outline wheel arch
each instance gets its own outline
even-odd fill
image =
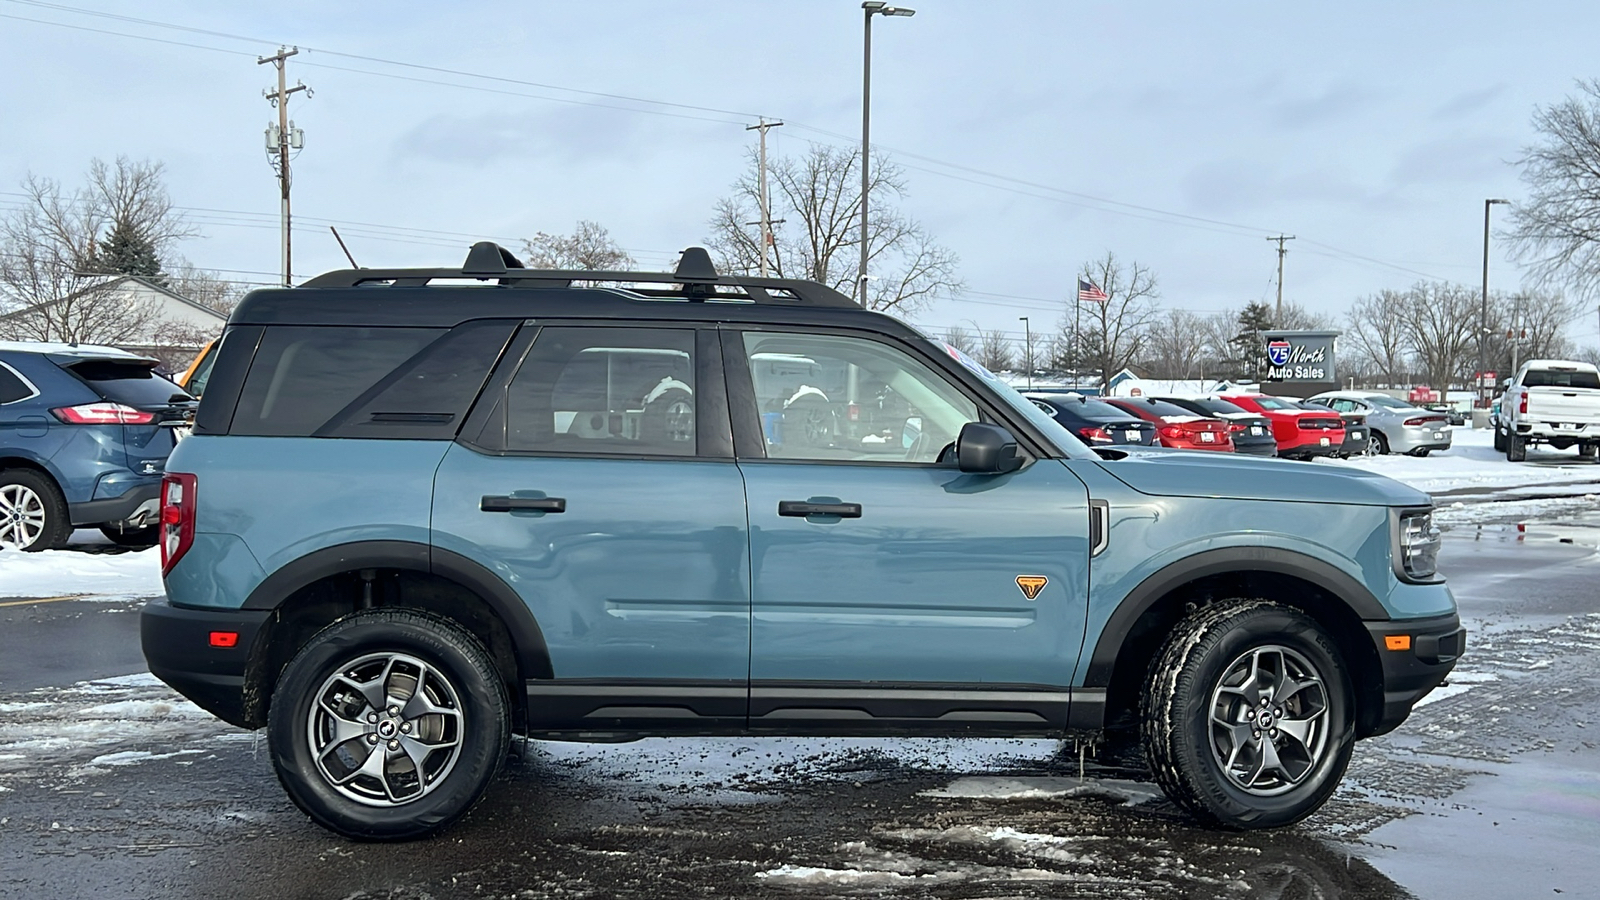
[[[485,643],[514,699],[522,695],[521,682],[531,678],[550,678],[553,674],[544,636],[527,605],[505,582],[483,566],[457,553],[407,541],[367,541],[321,548],[279,568],[250,593],[242,608],[271,611],[252,647],[243,685],[243,716],[252,727],[266,723],[271,693],[284,666],[312,635],[333,622],[362,608],[391,607],[423,609],[448,617]],[[520,724],[521,704],[512,704]]]
[[[1083,687],[1106,691],[1105,727],[1124,728],[1136,720],[1140,695],[1154,662],[1174,625],[1193,609],[1217,600],[1239,597],[1262,597],[1296,608],[1318,622],[1334,640],[1344,660],[1355,696],[1357,733],[1363,737],[1375,730],[1383,708],[1382,662],[1362,622],[1392,618],[1375,596],[1359,581],[1326,562],[1293,551],[1255,547],[1210,550],[1169,565],[1147,577],[1125,597],[1103,627],[1085,669]]]
[[[11,469],[25,469],[37,472],[50,478],[65,498],[65,490],[62,485],[62,479],[59,473],[50,466],[47,460],[30,455],[24,454],[12,449],[0,454],[0,471]]]

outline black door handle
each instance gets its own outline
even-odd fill
[[[534,511],[549,513],[561,513],[566,511],[566,500],[562,498],[535,498],[485,495],[481,498],[480,509],[486,512]]]
[[[862,506],[858,503],[819,503],[807,501],[779,501],[778,512],[780,516],[795,517],[823,516],[830,515],[842,518],[859,518],[862,514]]]

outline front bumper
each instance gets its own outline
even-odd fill
[[[1455,612],[1442,616],[1365,623],[1381,662],[1383,704],[1375,717],[1365,717],[1359,736],[1366,737],[1387,733],[1402,723],[1409,715],[1414,704],[1443,682],[1465,649],[1466,633]],[[1390,649],[1404,642],[1404,649]]]
[[[141,615],[141,644],[150,672],[200,707],[232,725],[253,728],[245,695],[246,674],[257,636],[273,610],[205,610],[172,606],[165,597],[148,602]],[[236,641],[232,647],[215,647],[211,642],[212,632],[236,633]]]

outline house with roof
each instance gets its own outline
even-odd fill
[[[228,315],[174,291],[150,278],[134,275],[105,275],[82,279],[74,290],[59,299],[0,313],[0,339],[106,345],[162,360],[164,371],[181,371],[206,342],[220,336]]]

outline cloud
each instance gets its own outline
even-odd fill
[[[1503,83],[1497,85],[1465,92],[1459,94],[1437,108],[1429,117],[1436,121],[1446,121],[1465,117],[1489,104],[1492,100],[1504,92],[1507,86]]]
[[[1370,102],[1378,98],[1381,94],[1371,89],[1360,85],[1346,84],[1333,86],[1312,97],[1280,101],[1270,108],[1270,120],[1275,126],[1292,129],[1301,129],[1334,121],[1366,108]]]
[[[654,117],[633,115],[613,109],[578,106],[566,106],[546,111],[509,110],[467,115],[445,113],[431,116],[400,138],[393,149],[395,156],[478,168],[510,159],[560,165],[635,157],[647,149],[641,133]],[[663,119],[672,129],[687,123]]]
[[[1507,160],[1517,155],[1519,149],[1515,139],[1498,135],[1460,135],[1425,141],[1414,145],[1401,156],[1389,174],[1389,181],[1399,187],[1417,184],[1466,184],[1489,183],[1506,179],[1508,172]]]
[[[1182,181],[1182,190],[1191,209],[1204,210],[1206,214],[1223,216],[1266,211],[1278,222],[1280,212],[1310,203],[1364,204],[1374,199],[1371,190],[1355,182],[1342,168],[1326,166],[1279,173],[1273,163],[1239,158],[1210,161],[1191,168]]]

